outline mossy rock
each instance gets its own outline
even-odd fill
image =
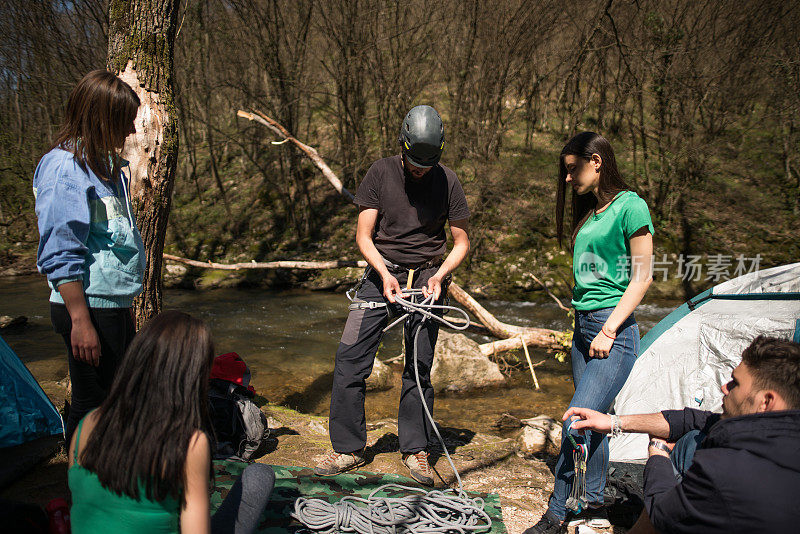
[[[305,288],[313,290],[336,290],[347,289],[356,284],[362,275],[365,269],[356,267],[344,267],[346,268],[326,269],[320,271],[307,280],[303,285]]]

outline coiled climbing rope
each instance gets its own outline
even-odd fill
[[[395,296],[396,301],[406,314],[387,326],[388,330],[412,314],[419,314],[423,317],[414,330],[413,357],[416,382],[424,410],[457,480],[458,490],[437,490],[427,491],[417,488],[395,484],[388,484],[378,487],[366,498],[348,496],[333,504],[321,499],[297,498],[292,516],[309,529],[324,534],[339,532],[354,532],[359,534],[442,533],[468,533],[491,530],[492,520],[484,510],[484,501],[480,498],[470,498],[463,489],[463,483],[447,450],[446,445],[425,402],[418,369],[418,337],[424,323],[429,320],[434,320],[456,330],[465,330],[469,325],[469,316],[464,310],[451,306],[433,304],[433,294],[418,302],[417,298],[424,296],[421,290],[408,289],[403,292],[407,297]],[[435,313],[446,310],[461,314],[466,320],[465,324],[455,325]],[[411,494],[401,497],[381,497],[379,493],[392,490],[400,490]]]
[[[422,489],[395,484],[387,484],[376,489],[366,498],[348,496],[335,503],[329,503],[321,499],[298,498],[295,504],[295,511],[292,515],[310,529],[321,533],[348,532],[379,534],[392,534],[404,532],[421,533],[463,533],[487,530],[491,525],[491,518],[483,511],[484,504],[481,498],[470,499],[453,494],[450,490],[443,491],[435,490],[427,492]],[[412,494],[394,498],[376,496],[380,492],[392,489],[400,490]]]

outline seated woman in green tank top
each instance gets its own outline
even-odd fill
[[[269,465],[250,464],[212,518],[210,512],[211,447],[204,429],[210,429],[207,410],[207,388],[214,351],[209,329],[200,321],[184,313],[170,310],[155,317],[137,335],[126,352],[106,400],[80,422],[70,445],[68,481],[72,495],[71,521],[73,534],[108,532],[157,534],[166,533],[249,533],[254,531],[274,485],[274,473]]]

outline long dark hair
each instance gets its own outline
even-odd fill
[[[131,87],[112,73],[104,70],[96,70],[90,72],[79,81],[70,94],[63,123],[54,140],[51,149],[58,147],[72,152],[79,165],[85,170],[87,165],[99,177],[106,180],[113,180],[118,176],[122,161],[117,152],[130,132],[130,128],[136,116],[140,101]]]
[[[185,485],[185,464],[190,441],[197,431],[210,429],[207,401],[209,376],[213,357],[213,345],[209,328],[201,321],[179,311],[166,311],[151,319],[135,337],[125,354],[107,398],[98,409],[97,422],[79,458],[81,465],[95,473],[103,486],[117,493],[139,500],[139,483],[143,485],[147,499],[161,501],[169,496],[182,499]]]
[[[565,200],[567,185],[566,181],[567,171],[564,157],[571,154],[580,158],[582,164],[589,163],[593,154],[598,154],[602,161],[599,171],[599,195],[602,206],[613,199],[618,192],[631,189],[623,180],[619,172],[616,162],[613,149],[607,139],[595,132],[583,132],[572,137],[562,149],[559,160],[559,177],[557,187],[556,218],[556,228],[559,246],[563,244]],[[573,192],[571,196],[572,206],[572,219],[570,249],[574,246],[575,238],[580,228],[598,204],[598,198],[592,193],[577,195]]]

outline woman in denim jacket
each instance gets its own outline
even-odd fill
[[[575,390],[570,406],[607,411],[629,375],[639,351],[639,330],[633,312],[644,296],[652,280],[653,227],[647,205],[620,177],[612,147],[604,137],[592,132],[584,132],[572,138],[561,152],[556,211],[557,231],[560,244],[564,233],[564,206],[567,186],[572,186],[572,230],[570,243],[573,253],[574,286],[572,304],[576,313],[571,355]],[[525,533],[530,534],[566,532],[566,526],[583,523],[603,529],[610,525],[602,507],[609,457],[608,441],[605,434],[586,432],[587,452],[585,510],[567,520],[567,502],[572,490],[574,474],[573,447],[567,436],[569,422],[565,422],[560,455],[556,466],[554,490],[542,519]]]
[[[80,419],[104,400],[122,356],[136,331],[131,309],[133,299],[141,292],[145,260],[145,251],[133,214],[129,197],[129,183],[121,168],[127,163],[118,155],[128,135],[135,132],[134,123],[140,100],[129,86],[110,72],[99,70],[89,73],[77,84],[70,95],[63,124],[49,152],[42,157],[35,172],[33,186],[40,237],[37,256],[37,269],[46,276],[51,289],[51,318],[56,332],[62,335],[67,347],[72,390],[71,406],[66,428],[67,443]]]

